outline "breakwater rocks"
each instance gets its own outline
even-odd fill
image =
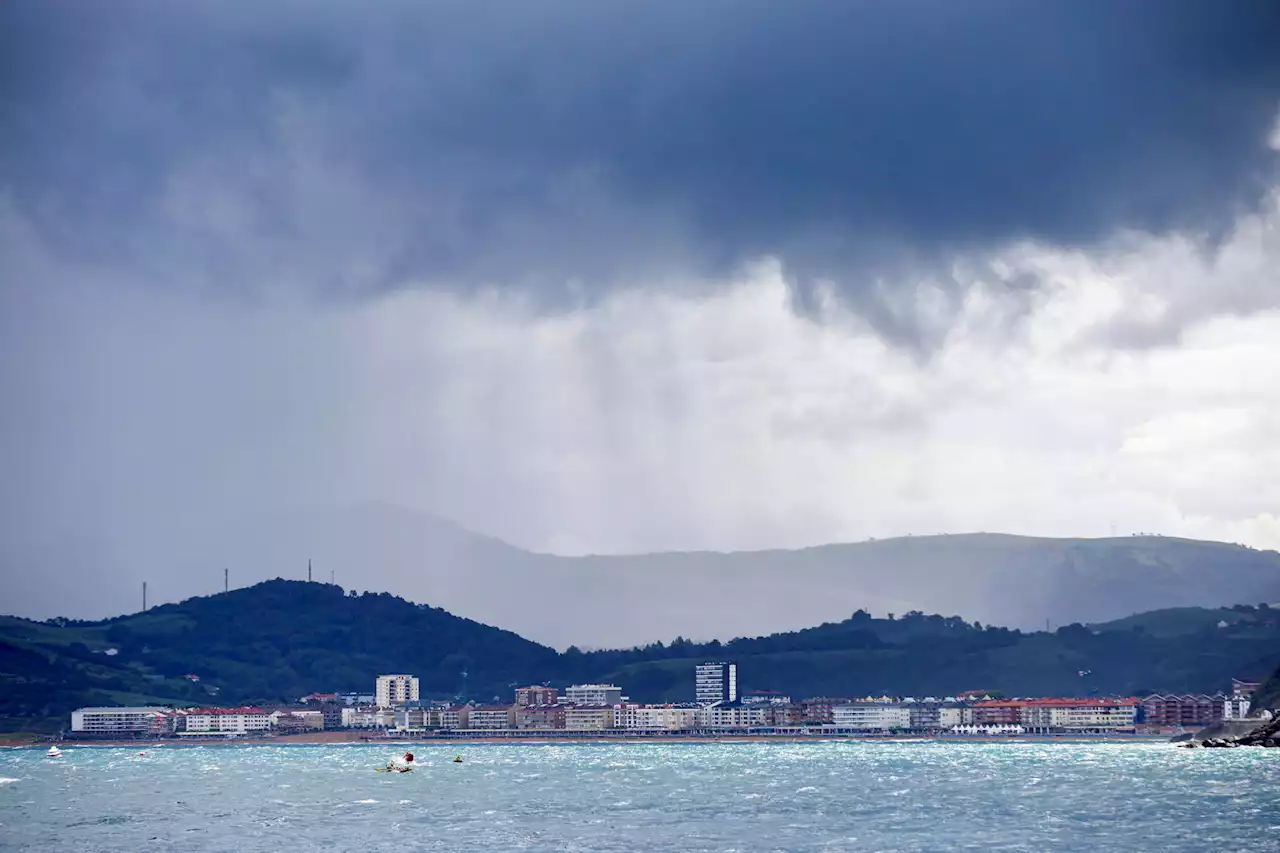
[[[1220,737],[1209,737],[1201,741],[1193,740],[1179,745],[1185,748],[1231,748],[1251,746],[1272,747],[1280,747],[1280,717],[1263,723],[1246,733],[1234,736]]]

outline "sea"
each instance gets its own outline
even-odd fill
[[[1280,749],[1186,750],[1154,743],[1058,743],[852,742],[723,743],[269,746],[170,746],[138,748],[70,747],[56,760],[35,749],[0,750],[0,849],[56,851],[434,851],[939,851],[1280,851]],[[423,765],[407,775],[374,772],[406,749]]]

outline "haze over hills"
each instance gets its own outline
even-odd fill
[[[1049,539],[985,533],[912,537],[799,549],[728,553],[700,552],[570,557],[531,553],[433,516],[379,503],[347,508],[263,516],[214,528],[173,530],[6,556],[11,569],[29,570],[42,581],[13,590],[8,610],[23,616],[93,618],[139,609],[141,581],[148,580],[153,604],[221,590],[223,566],[230,567],[233,587],[283,575],[304,579],[310,557],[317,581],[334,579],[346,588],[381,590],[431,604],[553,646],[623,647],[680,636],[703,640],[761,635],[841,619],[860,608],[879,614],[919,611],[962,615],[980,622],[1034,630],[1074,622],[1100,622],[1160,608],[1280,601],[1280,554],[1221,543],[1158,537],[1099,539]]]

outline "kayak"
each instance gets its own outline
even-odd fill
[[[413,768],[407,767],[401,768],[375,767],[376,772],[394,772],[403,773],[412,772]]]

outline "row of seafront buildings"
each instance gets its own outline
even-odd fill
[[[283,734],[326,729],[325,711],[318,709],[301,707],[267,708],[253,706],[174,709],[166,707],[121,707],[109,706],[82,708],[72,712],[70,735],[81,738],[162,737],[174,736],[191,739],[200,739],[270,733]],[[330,715],[330,728],[339,728],[339,720]]]
[[[1233,680],[1231,694],[1156,694],[1142,698],[995,698],[977,691],[953,697],[792,698],[767,691],[739,695],[736,663],[718,662],[696,666],[694,676],[695,702],[652,704],[632,703],[617,684],[579,684],[560,689],[543,684],[517,688],[511,705],[421,701],[418,678],[408,674],[378,676],[373,694],[312,694],[294,705],[274,708],[84,708],[72,714],[73,737],[177,737],[187,739],[251,736],[331,729],[364,730],[383,736],[439,737],[620,734],[626,735],[777,734],[853,735],[892,732],[968,735],[1035,733],[1104,733],[1198,728],[1226,719],[1246,717],[1255,683]]]

